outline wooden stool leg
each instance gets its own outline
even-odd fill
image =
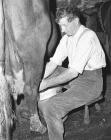
[[[96,108],[97,112],[100,112],[101,110],[101,108],[99,104],[97,102],[95,105],[95,110]]]
[[[89,124],[90,122],[89,114],[89,110],[88,105],[85,105],[85,109],[84,120],[84,124]]]

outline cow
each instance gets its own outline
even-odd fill
[[[8,88],[13,97],[15,101],[18,100],[18,96],[23,93],[24,97],[16,111],[21,112],[26,115],[25,117],[29,116],[30,121],[35,116],[40,125],[38,129],[40,129],[46,131],[40,127],[44,128],[40,121],[37,109],[37,102],[39,99],[38,88],[43,75],[44,68],[46,60],[48,61],[48,56],[52,55],[54,51],[56,46],[57,46],[58,36],[57,28],[55,23],[53,14],[51,14],[50,9],[50,1],[48,0],[13,0],[1,0],[2,4],[2,10],[4,18],[4,50],[4,56],[5,64],[3,65],[4,69],[4,75],[6,79],[8,84]]]
[[[107,52],[109,57],[108,57],[111,63],[111,1],[105,1],[107,2],[103,2],[100,6],[99,13],[99,17],[101,24],[102,27],[107,36],[107,42],[106,42],[108,47],[107,51],[108,50]]]

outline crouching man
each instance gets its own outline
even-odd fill
[[[44,89],[50,90],[52,90],[48,88],[55,88],[67,83],[70,85],[68,89],[64,92],[61,92],[45,100],[40,100],[38,104],[39,104],[39,108],[43,114],[45,120],[47,125],[49,140],[63,140],[64,128],[63,123],[63,119],[67,114],[69,112],[74,109],[79,107],[100,96],[100,95],[102,91],[103,87],[102,68],[106,66],[105,55],[101,45],[97,36],[95,32],[85,27],[81,22],[81,18],[82,14],[79,10],[79,9],[73,6],[73,7],[69,5],[69,6],[58,9],[57,13],[57,17],[58,23],[61,29],[61,32],[65,33],[65,34],[62,38],[56,50],[54,55],[47,64],[46,67],[44,77],[41,83],[40,88],[40,95],[42,95],[42,91],[46,90]],[[52,76],[54,73],[57,67],[62,64],[63,60],[67,57],[68,57],[69,63],[68,68],[64,70],[60,74],[56,76]]]

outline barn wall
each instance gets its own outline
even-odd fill
[[[75,5],[80,5],[78,4],[82,5],[86,4],[87,5],[90,7],[90,6],[95,4],[95,3],[108,1],[110,0],[57,0],[57,6],[60,6],[62,2],[63,3],[70,3],[70,2],[74,4]]]

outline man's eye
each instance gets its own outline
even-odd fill
[[[74,18],[72,17],[71,16],[68,20],[68,22],[72,22]]]

